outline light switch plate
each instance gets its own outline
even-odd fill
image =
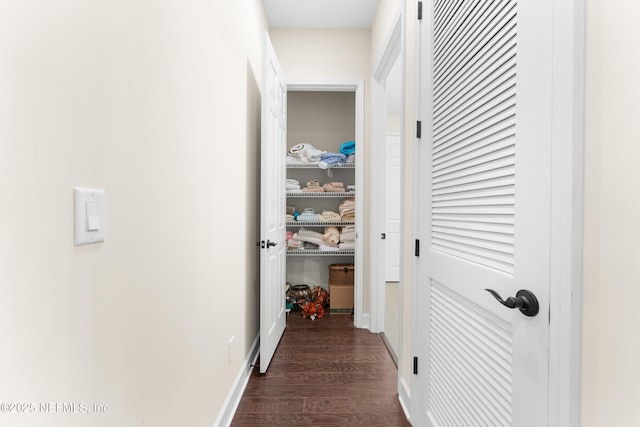
[[[74,192],[75,216],[75,245],[81,245],[105,241],[106,231],[106,222],[105,218],[106,214],[105,193],[104,189],[94,189],[75,187]]]

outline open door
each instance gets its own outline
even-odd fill
[[[286,305],[285,296],[286,266],[285,179],[286,133],[286,86],[283,81],[281,70],[271,43],[265,31],[263,52],[261,133],[261,239],[259,243],[261,252],[260,261],[260,372],[265,374],[286,326]]]
[[[422,80],[428,98],[424,105],[421,171],[421,233],[419,309],[421,313],[420,340],[424,344],[419,373],[424,382],[420,390],[419,426],[505,426],[538,427],[548,425],[549,407],[549,313],[550,259],[552,96],[551,0],[529,1],[508,0],[467,2],[458,0],[426,2]]]

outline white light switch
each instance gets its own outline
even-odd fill
[[[75,209],[75,245],[80,245],[105,241],[106,232],[105,227],[106,224],[105,217],[106,208],[105,203],[105,191],[101,189],[77,188],[74,189]]]
[[[87,226],[86,231],[96,231],[100,229],[100,203],[92,201],[86,203],[86,212]]]

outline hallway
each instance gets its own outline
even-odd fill
[[[368,330],[354,328],[352,317],[347,314],[335,314],[313,321],[303,318],[300,313],[292,312],[287,319],[287,327],[267,373],[263,375],[259,374],[259,368],[255,367],[232,423],[232,427],[255,426],[410,426],[397,399],[397,370],[379,334],[372,334]]]

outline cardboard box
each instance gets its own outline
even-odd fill
[[[354,305],[354,286],[348,285],[330,285],[329,293],[330,297],[330,312],[346,312],[351,313],[353,309]]]

